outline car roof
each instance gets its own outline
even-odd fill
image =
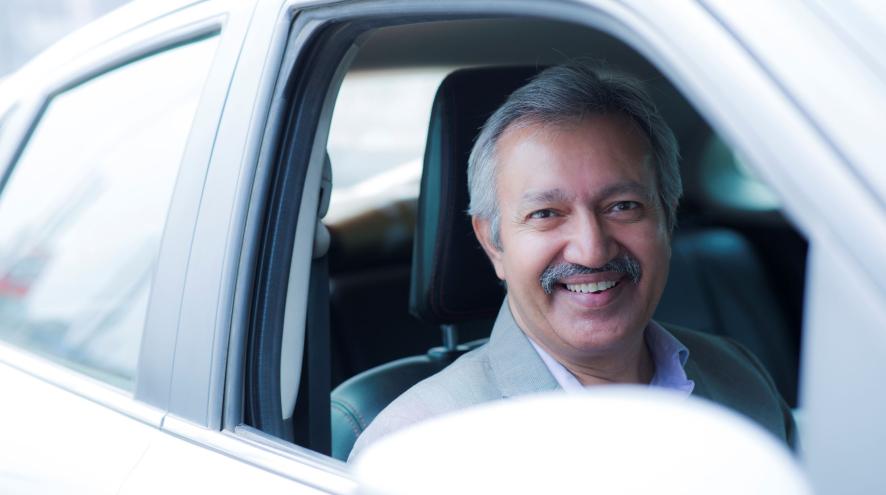
[[[22,96],[24,92],[57,73],[64,72],[71,60],[96,48],[152,20],[177,11],[194,4],[203,3],[213,0],[135,0],[108,13],[85,26],[64,37],[39,54],[18,70],[4,79],[0,79],[0,117],[9,111]]]

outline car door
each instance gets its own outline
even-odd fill
[[[878,121],[886,110],[886,73],[879,47],[886,21],[882,6],[861,2],[834,7],[826,2],[789,2],[769,4],[759,9],[713,0],[707,0],[706,7],[772,77],[798,113],[802,113],[809,132],[788,134],[788,119],[769,120],[768,115],[756,115],[755,131],[778,141],[755,146],[777,170],[795,216],[811,233],[804,329],[801,396],[804,418],[804,459],[815,488],[822,493],[876,493],[886,491],[886,476],[881,468],[886,457],[886,431],[881,420],[886,414],[886,401],[879,380],[886,372],[886,339],[882,333],[886,315],[886,262],[882,247],[886,241],[886,177],[882,160],[886,147]],[[748,121],[746,133],[753,133]]]
[[[165,259],[189,248],[190,237],[178,233],[192,231],[193,215],[189,220],[187,198],[200,195],[211,144],[252,6],[235,2],[208,2],[178,9],[142,3],[120,11],[63,41],[14,78],[19,100],[4,123],[0,152],[0,239],[0,390],[6,399],[1,415],[0,484],[4,491],[19,493],[116,493],[155,439],[165,413],[171,360],[162,344],[176,335],[155,316],[166,308],[150,302],[179,284],[181,275],[164,272]]]
[[[233,328],[241,327],[250,310],[254,253],[265,221],[262,202],[273,177],[268,174],[277,135],[286,125],[272,109],[272,100],[281,83],[278,77],[288,58],[298,57],[305,45],[294,25],[304,1],[256,2],[217,125],[192,131],[212,137],[210,157],[192,177],[180,176],[180,183],[201,183],[199,194],[181,194],[182,202],[172,204],[172,213],[180,206],[192,223],[166,226],[188,236],[188,250],[167,244],[174,252],[159,261],[157,277],[176,281],[153,293],[152,306],[158,309],[148,317],[152,324],[168,330],[172,339],[154,333],[143,345],[165,350],[154,354],[168,360],[167,375],[157,377],[156,383],[139,382],[139,393],[165,404],[168,411],[159,432],[123,486],[122,493],[152,493],[189,490],[201,491],[283,493],[349,493],[356,486],[342,463],[294,445],[286,445],[240,422],[243,363],[238,359],[244,345],[229,338]]]

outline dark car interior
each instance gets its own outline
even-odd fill
[[[331,456],[345,460],[357,437],[381,409],[402,392],[484,341],[505,293],[473,235],[467,214],[466,163],[477,130],[508,94],[544,67],[578,57],[594,59],[607,67],[635,75],[644,82],[679,140],[684,191],[673,241],[669,281],[654,318],[658,320],[732,338],[749,348],[765,365],[788,403],[796,407],[806,242],[773,203],[757,201],[747,191],[759,186],[732,151],[672,83],[638,52],[612,36],[577,25],[538,19],[486,19],[430,22],[378,29],[365,36],[349,73],[418,70],[428,66],[453,68],[436,90],[430,114],[418,197],[394,197],[386,204],[334,222],[326,222],[331,238],[328,260],[332,430]],[[337,163],[332,157],[332,181],[334,189]],[[398,105],[394,93],[389,104]]]

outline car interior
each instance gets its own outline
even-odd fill
[[[753,173],[680,91],[639,52],[611,35],[579,24],[532,18],[483,18],[425,22],[378,28],[363,34],[338,96],[327,145],[332,187],[329,211],[324,220],[329,236],[327,263],[309,307],[328,307],[328,377],[331,443],[320,447],[296,433],[288,439],[344,461],[357,437],[381,409],[405,390],[485,341],[505,292],[472,232],[467,210],[466,159],[480,126],[507,96],[545,67],[577,58],[591,60],[608,70],[630,73],[643,81],[679,140],[684,192],[673,237],[670,278],[655,315],[657,320],[728,337],[750,349],[763,362],[787,402],[795,408],[807,242],[780,211],[777,198]],[[299,422],[311,375],[306,359],[292,421]]]

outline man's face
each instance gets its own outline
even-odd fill
[[[475,229],[500,278],[506,281],[511,310],[519,326],[556,358],[579,364],[593,357],[615,356],[637,345],[662,293],[667,277],[670,252],[668,234],[659,202],[648,140],[627,117],[620,115],[597,115],[572,124],[553,126],[532,125],[505,130],[497,145],[497,177],[501,251],[492,247],[487,221],[474,218]],[[636,283],[629,274],[612,271],[556,276],[548,294],[539,281],[545,271],[568,263],[596,269],[616,260],[636,260],[641,273]]]

